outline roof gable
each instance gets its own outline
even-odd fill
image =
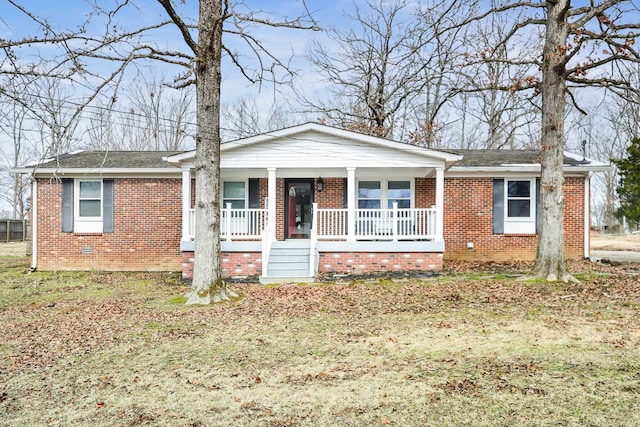
[[[272,167],[279,168],[294,167],[299,168],[318,167],[432,167],[452,164],[461,158],[457,154],[431,149],[313,123],[296,126],[224,143],[221,146],[221,168],[259,168]],[[192,162],[195,157],[195,151],[170,157],[168,161],[177,164],[184,162]]]

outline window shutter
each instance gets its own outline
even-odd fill
[[[493,234],[503,234],[504,232],[504,179],[493,179]]]
[[[345,210],[348,206],[348,187],[347,178],[344,178],[343,181],[343,208],[345,208]]]
[[[252,209],[259,208],[260,197],[259,190],[259,178],[249,178],[248,185],[248,207]]]
[[[539,234],[540,218],[540,205],[541,207],[540,200],[540,178],[537,178],[535,182],[536,182],[535,196],[536,200],[535,199],[536,213],[536,225],[535,223],[536,234]]]
[[[73,228],[74,208],[73,204],[74,198],[74,179],[62,179],[62,232],[66,232],[69,233],[73,232]]]
[[[113,179],[104,179],[103,182],[103,232],[108,233],[112,233],[114,230],[114,208],[113,185]]]

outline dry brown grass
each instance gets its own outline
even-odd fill
[[[9,256],[24,257],[26,253],[26,242],[0,242],[0,256]]]
[[[593,270],[601,267],[582,263],[583,281],[580,285],[548,285],[519,282],[500,272],[465,274],[451,272],[434,280],[376,280],[322,285],[234,286],[245,297],[238,302],[206,307],[184,307],[180,296],[187,290],[172,277],[150,274],[52,273],[27,274],[24,260],[0,259],[0,424],[11,426],[56,425],[119,426],[445,426],[640,425],[640,359],[640,289],[635,270]]]
[[[595,234],[591,236],[590,243],[590,248],[593,250],[620,251],[636,251],[640,252],[640,234],[632,235]]]

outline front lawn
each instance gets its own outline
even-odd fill
[[[3,257],[0,266],[0,424],[10,426],[66,425],[107,426],[454,426],[640,426],[640,280],[635,269],[600,271],[596,266],[580,264],[582,284],[550,285],[517,281],[510,272],[493,265],[491,274],[477,266],[458,266],[437,277],[392,280],[378,279],[311,285],[232,285],[244,297],[237,302],[205,307],[184,307],[182,295],[188,290],[173,275],[108,273],[28,273],[27,260]]]

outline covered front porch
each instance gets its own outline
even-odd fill
[[[390,177],[373,179],[371,170],[358,174],[357,168],[346,168],[342,174],[329,170],[319,172],[328,178],[304,178],[291,175],[305,172],[270,168],[265,173],[251,171],[252,175],[240,177],[237,173],[223,174],[220,230],[223,258],[229,266],[226,270],[228,276],[258,275],[263,283],[286,280],[295,281],[310,281],[323,272],[346,273],[369,272],[373,269],[392,270],[420,269],[432,270],[441,268],[441,258],[444,251],[443,220],[444,168],[421,171],[421,176],[406,176],[397,171],[389,171]],[[192,189],[193,181],[192,170],[184,168],[183,173],[183,215],[181,247],[182,252],[193,252],[195,248],[195,225],[196,215]],[[253,199],[259,207],[249,207]],[[247,270],[247,259],[251,260],[251,268]]]
[[[460,156],[311,123],[300,126],[223,144],[221,148],[221,233],[224,268],[227,276],[252,274],[260,276],[262,281],[280,278],[312,280],[317,274],[328,271],[342,272],[393,269],[441,269],[443,248],[444,171],[459,160]],[[186,264],[195,247],[195,222],[197,214],[193,189],[195,152],[187,152],[170,157],[166,160],[182,168],[182,232],[181,247]]]

